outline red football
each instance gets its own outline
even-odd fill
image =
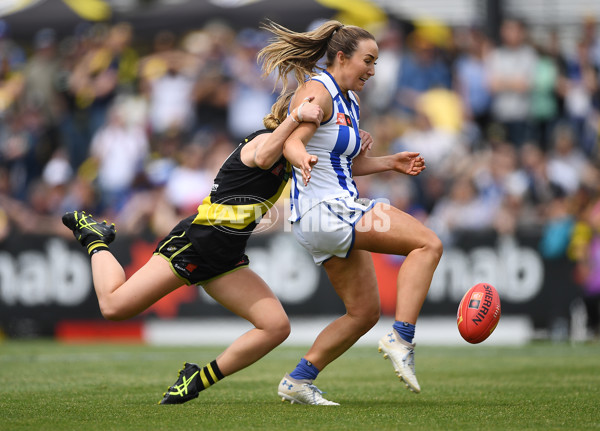
[[[458,329],[462,337],[468,342],[474,344],[480,343],[489,337],[496,327],[499,321],[501,314],[501,308],[500,299],[498,293],[494,287],[487,283],[479,283],[468,290],[463,297],[458,307],[457,318]]]

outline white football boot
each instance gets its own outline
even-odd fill
[[[340,404],[324,399],[321,392],[315,385],[313,385],[311,380],[297,380],[290,377],[287,373],[281,381],[278,388],[278,394],[282,399],[283,402],[288,401],[292,404],[324,405],[337,406]]]
[[[415,344],[409,343],[401,338],[395,330],[380,338],[378,351],[383,353],[383,358],[391,360],[397,376],[403,381],[410,390],[419,394],[421,390],[415,374],[414,355],[414,350]]]

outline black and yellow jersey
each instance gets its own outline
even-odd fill
[[[248,238],[262,217],[274,204],[280,196],[289,178],[291,170],[290,165],[283,156],[270,168],[265,170],[258,167],[249,167],[241,161],[241,151],[244,146],[258,135],[273,132],[269,130],[260,130],[246,137],[230,155],[220,169],[214,181],[210,195],[203,200],[202,204],[198,206],[196,215],[188,219],[190,223],[186,233],[197,250],[209,248],[228,248],[235,253],[230,247],[238,248],[242,246],[241,250],[236,250],[243,252]]]

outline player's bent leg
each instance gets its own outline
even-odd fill
[[[363,216],[356,225],[354,249],[368,250],[373,252],[406,256],[414,250],[423,249],[439,260],[443,251],[442,243],[434,232],[414,217],[394,207],[378,202],[374,207]]]
[[[63,214],[62,223],[71,230],[76,238],[87,250],[91,257],[92,277],[101,312],[107,320],[123,320],[133,317],[143,311],[164,296],[184,283],[174,274],[169,265],[164,259],[154,256],[137,272],[128,281],[121,265],[108,249],[108,245],[115,239],[116,229],[114,224],[109,225],[106,221],[98,222],[90,215],[82,211],[74,211]]]
[[[355,248],[381,253],[407,256],[399,271],[397,281],[397,297],[396,320],[415,324],[424,301],[428,292],[434,272],[442,256],[443,248],[441,241],[434,233],[415,218],[393,207],[379,203],[362,218],[357,225],[356,231]]]
[[[380,315],[380,304],[374,268],[369,252],[355,250],[346,258],[333,257],[325,262],[324,266],[334,288],[346,306],[346,314],[335,320],[322,330],[303,359],[320,372],[330,363],[349,349],[363,335],[376,324]],[[324,398],[321,391],[314,385],[312,379],[294,379],[287,373],[282,379],[278,387],[278,394],[283,401],[288,401],[292,403],[316,405],[340,405]]]
[[[247,268],[242,268],[206,283],[205,291],[226,308],[253,324],[254,328],[239,337],[222,353],[216,359],[202,368],[195,364],[186,362],[175,383],[168,388],[159,404],[181,404],[198,397],[199,393],[224,378],[248,366],[261,358],[286,339],[290,331],[289,319],[279,301],[266,284],[259,276]]]
[[[135,316],[145,310],[166,295],[184,284],[182,280],[174,274],[168,262],[160,256],[152,256],[144,266],[143,266],[126,281],[123,269],[114,256],[108,252],[102,252],[92,255],[92,270],[95,288],[102,315],[109,320],[124,320]]]
[[[289,320],[280,302],[267,285],[258,275],[248,268],[243,268],[211,281],[204,287],[207,293],[227,309],[250,322],[255,327],[238,338],[216,359],[219,367],[225,376],[232,374],[250,365],[264,356],[281,343],[289,336],[290,330]]]
[[[346,307],[346,314],[340,317],[323,329],[307,353],[304,357],[321,371],[330,363],[350,348],[356,341],[376,324],[380,316],[380,302],[373,262],[369,253],[354,249],[347,258],[332,257],[324,265],[330,281]]]
[[[403,322],[413,325],[413,330],[429,289],[434,272],[441,258],[443,250],[442,243],[433,231],[411,216],[395,208],[378,203],[373,209],[366,214],[357,225],[355,247],[375,252],[402,255],[406,257],[398,273],[397,282],[397,293],[395,319],[397,323]],[[382,337],[379,342],[379,351],[383,353],[385,358],[390,359],[396,373],[409,389],[416,393],[421,391],[415,372],[414,355],[414,346],[411,336],[407,341],[393,328],[389,333]]]

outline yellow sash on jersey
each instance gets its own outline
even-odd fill
[[[255,200],[256,202],[247,204],[233,205],[225,203],[212,203],[210,195],[204,199],[202,203],[198,208],[198,213],[193,222],[194,224],[205,225],[220,226],[238,230],[244,229],[253,222],[258,222],[263,215],[271,208],[280,196],[286,185],[287,181],[283,181],[274,196],[264,200],[251,196],[245,198],[249,200]],[[237,199],[242,196],[236,196]]]

